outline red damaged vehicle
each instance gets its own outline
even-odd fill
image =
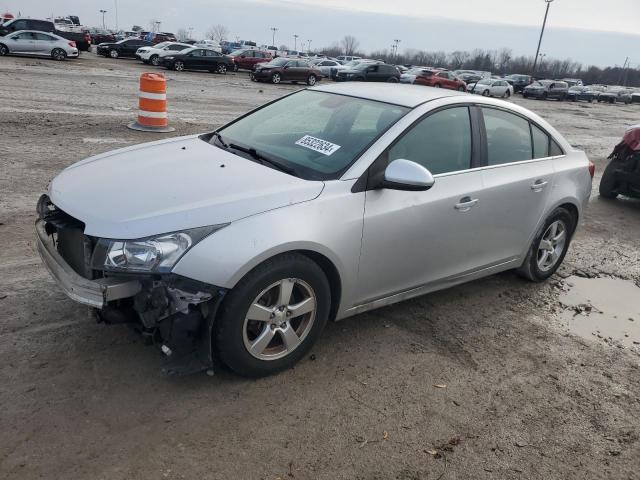
[[[230,55],[233,59],[234,63],[234,70],[244,69],[254,71],[256,64],[270,62],[273,58],[270,52],[250,49],[246,50],[238,50],[231,53]]]
[[[466,91],[466,83],[455,76],[452,72],[445,70],[424,70],[417,75],[413,83],[415,84],[461,91]]]

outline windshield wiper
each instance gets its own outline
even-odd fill
[[[222,137],[219,132],[215,131],[214,130],[213,135],[225,149],[229,149],[229,145],[226,144],[222,138]]]
[[[277,161],[267,157],[260,153],[254,148],[248,148],[240,146],[232,143],[227,146],[229,148],[243,152],[250,155],[253,159],[257,160],[263,164],[268,164],[281,171],[290,174],[294,175],[296,170],[283,164]],[[218,140],[220,140],[218,135]]]

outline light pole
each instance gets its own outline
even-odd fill
[[[309,39],[308,42],[308,49],[307,51],[309,55],[311,51],[311,46],[312,40]]]
[[[115,8],[115,21],[116,31],[119,31],[118,22],[118,0],[114,0]]]
[[[100,12],[102,15],[103,30],[106,30],[105,21],[105,13],[107,13],[107,11],[102,9],[101,8]]]
[[[543,61],[545,56],[546,58],[546,54],[541,53],[538,55],[539,61],[539,68],[542,73],[543,70]]]
[[[397,62],[398,50],[398,46],[401,41],[400,39],[394,39],[394,46],[395,58]]]
[[[546,9],[542,27],[537,48],[536,55],[534,59],[534,63],[532,71],[532,76],[535,77],[536,70],[541,44],[543,37],[544,32],[546,25],[550,4],[555,0],[544,0],[546,4]]]
[[[299,36],[298,34],[295,34],[293,35],[294,39],[294,51],[297,51],[297,40]]]
[[[278,30],[278,28],[276,27],[271,27],[270,29],[272,32],[272,46],[275,46],[275,35]]]

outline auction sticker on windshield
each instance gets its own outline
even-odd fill
[[[342,146],[308,135],[306,135],[294,143],[297,145],[299,145],[317,152],[328,156],[332,154]]]

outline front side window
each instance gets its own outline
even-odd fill
[[[316,91],[303,90],[271,104],[245,117],[218,131],[226,145],[236,144],[246,149],[250,148],[294,170],[293,174],[308,179],[335,179],[358,158],[365,149],[399,119],[408,112],[408,108],[370,100]],[[209,142],[224,149],[215,136]],[[230,148],[230,153],[238,153],[236,149]]]
[[[16,38],[22,40],[35,40],[35,36],[33,33],[29,32],[25,32],[14,36],[13,38]]]
[[[487,143],[487,159],[488,165],[498,165],[532,159],[532,149],[531,136],[529,122],[520,116],[500,110],[488,108],[482,108],[483,112]]]
[[[453,107],[432,114],[417,123],[392,146],[388,149],[388,162],[398,159],[405,159],[413,161],[425,167],[434,175],[469,169],[471,165],[472,140],[471,135],[471,125],[468,107]]]

